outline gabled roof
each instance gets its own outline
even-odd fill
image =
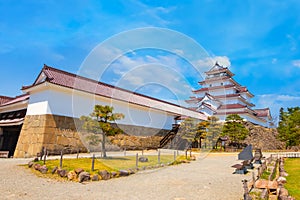
[[[194,93],[196,93],[206,91],[217,89],[229,88],[233,88],[236,86],[232,84],[228,84],[228,85],[219,86],[207,87],[192,91]]]
[[[14,99],[13,97],[4,96],[0,96],[0,105],[1,105]]]
[[[262,109],[254,109],[254,111],[258,114],[255,116],[262,117],[267,117],[271,116],[270,111],[270,109],[268,108],[264,108]]]
[[[9,105],[23,101],[28,100],[29,98],[29,94],[22,94],[24,95],[20,95],[13,98],[10,98],[10,100],[5,102],[5,103],[0,104],[0,108],[1,107]]]
[[[84,92],[118,100],[123,101],[142,106],[154,108],[156,107],[161,108],[165,111],[178,114],[182,114],[187,115],[191,114],[195,116],[197,115],[200,119],[206,119],[206,116],[200,113],[196,113],[196,112],[190,109],[165,101],[144,95],[127,90],[104,83],[100,82],[84,77],[64,71],[45,65],[33,85],[28,86],[24,86],[21,88],[25,91],[30,92],[30,89],[36,86],[43,84],[44,82],[48,82],[58,86],[60,86]]]
[[[217,109],[219,110],[230,109],[245,108],[247,107],[245,105],[237,104],[224,104],[226,105],[222,105]]]
[[[225,72],[229,74],[230,76],[234,76],[234,74],[226,67],[224,67],[218,64],[218,62],[215,63],[215,64],[209,71],[205,72],[207,75],[211,74],[215,74]]]

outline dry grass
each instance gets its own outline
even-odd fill
[[[102,170],[106,170],[110,172],[116,172],[122,169],[136,169],[136,156],[122,156],[124,157],[119,157],[97,158],[95,160],[94,167],[94,171],[91,170],[92,164],[92,158],[67,159],[63,159],[63,163],[62,168],[68,171],[74,170],[78,168],[82,168],[83,169],[91,174],[96,174]],[[57,174],[53,175],[51,173],[52,169],[59,166],[60,160],[46,160],[46,166],[48,167],[48,171],[46,174],[42,174],[38,171],[37,171],[32,168],[33,172],[40,177],[55,179],[65,181],[63,180],[67,180],[58,176]],[[184,156],[177,156],[175,163],[173,155],[161,155],[160,160],[160,164],[178,164],[182,162],[180,161],[186,160]],[[144,156],[148,158],[148,162],[143,163],[139,161],[138,166],[140,168],[152,166],[153,167],[158,166],[158,156]],[[37,164],[43,165],[43,161],[38,161]]]

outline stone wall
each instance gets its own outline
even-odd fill
[[[124,134],[136,136],[140,136],[144,137],[149,136],[163,136],[167,134],[170,130],[162,129],[160,129],[148,127],[137,126],[131,125],[117,124],[117,127],[123,130]]]
[[[63,149],[65,153],[75,153],[79,148],[81,152],[86,152],[87,148],[83,144],[79,133],[78,135],[76,124],[79,125],[79,120],[69,117],[54,115],[46,114],[48,115],[30,115],[26,116],[24,122],[18,141],[14,155],[14,157],[18,158],[23,157],[33,157],[37,155],[41,151],[43,147],[47,148],[50,154],[60,154],[60,151]],[[118,125],[124,132],[125,134],[137,136],[163,136],[168,133],[169,130],[151,128],[147,127],[142,127],[130,125]]]
[[[85,152],[86,150],[80,139],[79,135],[76,131],[76,127],[73,118],[69,117],[52,115],[30,115],[25,117],[24,123],[20,134],[15,152],[13,157],[32,157],[37,155],[41,151],[43,147],[47,148],[50,154],[59,154],[62,149],[64,149],[64,152],[69,153],[76,152],[79,148],[81,152]]]

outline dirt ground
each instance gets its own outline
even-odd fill
[[[0,159],[0,199],[77,199],[75,200],[88,199],[90,200],[97,199],[141,200],[202,200],[240,200],[243,196],[242,179],[250,179],[251,173],[245,175],[233,174],[234,169],[230,167],[238,162],[236,153],[226,154],[210,154],[200,157],[195,161],[188,164],[183,164],[175,166],[165,167],[153,170],[140,171],[139,173],[123,178],[112,179],[108,181],[90,182],[82,184],[74,182],[62,182],[38,177],[22,167],[18,166],[20,164],[26,164],[31,159]]]

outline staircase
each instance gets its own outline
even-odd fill
[[[160,142],[160,148],[161,148],[165,147],[168,143],[174,139],[179,129],[180,124],[179,126],[179,124],[173,124],[172,130],[169,131],[163,138]]]

